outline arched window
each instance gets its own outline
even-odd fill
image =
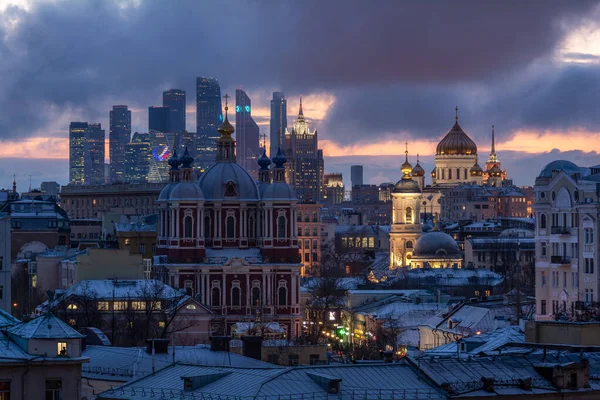
[[[448,179],[452,179],[452,170],[450,167],[448,170]]]
[[[184,283],[184,287],[185,291],[188,296],[193,296],[193,281],[191,280],[185,280]]]
[[[283,306],[287,305],[287,288],[284,286],[280,286],[278,290],[278,304],[279,306]]]
[[[547,223],[546,220],[546,216],[545,214],[541,214],[540,219],[540,228],[546,228]]]
[[[406,223],[410,224],[411,223],[413,222],[413,214],[412,209],[411,207],[407,207],[405,213],[406,219]]]
[[[217,287],[213,287],[211,293],[211,302],[212,306],[220,306],[220,289]]]
[[[251,301],[252,306],[259,306],[260,304],[260,287],[256,286],[252,288],[251,295]]]
[[[256,237],[256,227],[255,220],[254,216],[250,216],[248,220],[248,237],[251,238],[251,239]]]
[[[238,287],[233,287],[231,290],[231,305],[234,307],[238,307],[242,304],[240,304],[241,300],[241,289]]]
[[[234,182],[230,181],[226,183],[225,188],[225,196],[231,197],[237,195],[236,192],[236,186]]]
[[[546,256],[547,249],[546,248],[546,244],[545,242],[541,242],[541,256],[544,257]]]
[[[406,243],[406,247],[407,249],[411,249],[413,248],[413,244],[412,241],[407,241]]]
[[[281,215],[277,218],[277,237],[280,238],[285,238],[286,236],[286,220],[285,216]]]
[[[235,238],[235,218],[232,216],[228,216],[226,219],[226,238],[231,239]]]
[[[192,238],[193,236],[193,221],[191,216],[186,216],[184,219],[184,238]]]
[[[204,219],[204,238],[207,239],[211,238],[211,219],[209,216],[205,216]]]
[[[309,228],[305,228],[305,235],[303,236],[308,236],[310,235],[310,231]]]

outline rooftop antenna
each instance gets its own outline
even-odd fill
[[[31,193],[31,184],[32,180],[32,176],[30,173],[29,178],[29,190]]]

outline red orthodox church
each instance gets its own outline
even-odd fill
[[[170,181],[159,195],[160,222],[157,252],[159,256],[154,264],[171,286],[184,289],[215,314],[211,328],[212,334],[229,334],[233,325],[238,322],[254,321],[259,316],[263,322],[277,322],[289,337],[295,337],[300,331],[301,316],[299,290],[301,264],[298,251],[296,193],[285,181],[285,158],[280,150],[271,161],[265,153],[257,160],[260,168],[258,182],[236,162],[236,143],[232,136],[234,129],[228,120],[226,104],[225,120],[218,130],[216,163],[209,168],[194,182],[192,178],[192,159],[186,150],[180,159],[175,152],[170,161]]]

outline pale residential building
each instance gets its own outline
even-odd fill
[[[535,218],[536,256],[536,320],[549,320],[561,315],[577,319],[581,316],[580,311],[597,302],[600,289],[597,258],[598,248],[598,212],[600,208],[597,187],[600,180],[600,167],[582,168],[569,161],[559,160],[550,163],[544,167],[536,179],[534,188],[535,196],[533,207]]]
[[[10,215],[7,213],[0,213],[0,309],[9,313],[11,312],[11,228]]]

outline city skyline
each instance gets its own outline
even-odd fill
[[[288,101],[288,118],[292,118],[302,94],[307,118],[318,129],[328,172],[343,172],[347,181],[351,164],[365,164],[365,182],[374,183],[398,180],[404,142],[408,141],[411,159],[419,152],[424,169],[431,169],[435,144],[451,126],[454,106],[459,105],[462,128],[477,142],[481,152],[489,152],[492,125],[496,126],[496,149],[505,166],[510,167],[516,184],[533,184],[534,174],[551,159],[564,158],[590,165],[598,164],[600,129],[593,102],[600,89],[596,76],[600,73],[600,32],[594,18],[600,11],[589,3],[567,4],[557,2],[551,7],[528,5],[518,10],[523,19],[493,3],[469,10],[469,22],[460,33],[444,34],[447,21],[432,27],[425,16],[409,21],[410,12],[448,16],[447,20],[465,18],[462,7],[407,5],[395,15],[402,23],[385,37],[376,28],[359,38],[361,59],[394,45],[410,58],[385,53],[382,65],[347,61],[353,53],[344,44],[336,57],[320,54],[320,48],[310,48],[318,34],[326,48],[339,37],[323,33],[320,22],[338,12],[359,15],[362,24],[388,18],[382,10],[374,10],[359,2],[350,2],[346,12],[323,4],[319,18],[313,22],[302,12],[291,13],[298,23],[285,34],[305,38],[297,49],[277,38],[265,42],[280,59],[283,54],[292,68],[281,68],[277,62],[261,62],[265,69],[241,68],[235,61],[243,57],[249,66],[257,64],[256,47],[228,41],[227,54],[205,63],[188,54],[176,65],[159,60],[153,73],[132,75],[137,68],[133,62],[107,64],[94,56],[79,65],[64,66],[65,60],[39,54],[40,78],[45,82],[44,91],[28,82],[27,68],[10,76],[1,101],[9,112],[0,121],[1,166],[0,186],[8,187],[15,172],[19,181],[57,180],[68,182],[68,126],[70,121],[96,121],[108,127],[107,111],[115,104],[128,104],[132,113],[132,132],[147,132],[147,108],[160,103],[162,91],[175,87],[195,94],[194,77],[203,75],[219,78],[222,94],[232,94],[240,85],[253,100],[253,115],[262,133],[269,133],[270,101],[274,91],[283,91]],[[32,2],[20,13],[19,5],[9,11],[19,17],[11,28],[9,42],[28,49],[28,28],[36,22],[42,30],[59,14],[68,21],[89,10],[85,4],[63,15],[56,4]],[[83,27],[81,41],[73,42],[73,48],[103,50],[116,36],[89,37],[87,27]],[[161,11],[150,4],[123,7],[122,13],[157,18]],[[510,21],[513,28],[498,40],[496,31],[478,21],[490,17],[497,25]],[[217,43],[213,21],[201,30],[209,36],[197,48],[208,50]],[[75,83],[62,80],[65,90],[52,90],[53,76],[66,72],[81,79]],[[124,18],[107,3],[97,11],[107,21]],[[187,130],[194,132],[195,106],[187,101]],[[249,29],[250,38],[264,38],[276,28]],[[22,60],[14,58],[4,67],[9,71],[19,71]],[[428,29],[436,46],[427,46],[419,36]],[[319,67],[309,68],[308,60],[324,57]],[[59,43],[67,32],[53,31],[53,41]],[[29,86],[27,100],[14,90]],[[98,78],[115,75],[117,64],[125,78]],[[274,12],[299,11],[292,4]],[[13,113],[11,102],[25,104]],[[214,12],[226,12],[231,5],[215,8]],[[170,18],[187,19],[177,10]],[[416,33],[408,38],[402,34],[406,28]],[[61,55],[61,51],[48,43],[49,50]],[[77,75],[86,68],[97,73]],[[119,50],[131,49],[118,42]],[[261,17],[253,13],[251,19],[260,21]],[[164,60],[175,53],[170,49]],[[187,31],[194,38],[199,32]],[[0,24],[0,31],[10,29]],[[478,35],[464,35],[477,30]]]

